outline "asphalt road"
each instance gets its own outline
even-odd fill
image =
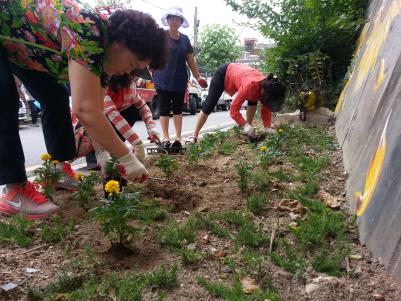
[[[41,126],[37,127],[32,127],[29,125],[21,125],[19,131],[24,151],[26,164],[25,165],[27,168],[41,164],[40,155],[47,152],[45,145]],[[216,112],[211,114],[204,127],[204,129],[220,125],[226,125],[233,122],[229,115],[229,112]],[[184,113],[183,126],[183,136],[188,135],[191,133],[195,125],[197,116],[185,115]],[[135,123],[134,128],[142,139],[147,139],[147,134],[146,127],[142,121]],[[173,138],[174,134],[173,120],[170,117],[170,137]],[[161,129],[159,121],[158,119],[156,122],[158,130],[161,134]]]

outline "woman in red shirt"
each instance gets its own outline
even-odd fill
[[[254,131],[252,127],[243,117],[240,112],[240,108],[245,101],[254,102],[262,102],[261,115],[263,124],[266,129],[271,127],[271,117],[272,113],[281,110],[285,96],[285,86],[281,83],[277,77],[270,74],[266,77],[259,71],[247,65],[235,63],[226,63],[218,68],[211,80],[208,96],[202,107],[193,135],[187,138],[186,144],[191,144],[196,143],[199,133],[201,129],[207,120],[208,116],[212,112],[224,90],[231,96],[236,95],[234,100],[231,105],[230,114],[231,118],[241,127],[244,134],[248,136],[254,135]]]

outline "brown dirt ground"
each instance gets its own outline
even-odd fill
[[[116,271],[122,274],[131,270],[148,271],[153,270],[161,266],[179,262],[178,256],[154,241],[152,230],[141,236],[135,244],[135,253],[116,256],[110,249],[110,244],[104,236],[96,223],[87,218],[87,213],[76,204],[67,192],[56,192],[55,201],[61,208],[61,216],[65,219],[74,218],[77,224],[74,234],[56,245],[44,245],[39,249],[26,253],[27,249],[20,248],[12,244],[1,243],[0,264],[0,284],[11,282],[18,283],[22,281],[30,282],[33,286],[44,287],[55,280],[61,266],[66,263],[65,248],[70,247],[75,257],[81,256],[85,245],[91,246],[104,272]],[[145,185],[146,195],[153,197],[161,203],[172,206],[171,216],[181,223],[196,212],[217,212],[223,210],[244,208],[244,201],[235,182],[236,175],[234,170],[235,156],[217,156],[201,161],[197,166],[189,167],[184,157],[176,156],[180,164],[180,169],[175,178],[178,183],[178,189],[173,185],[155,181],[148,181]],[[333,279],[322,284],[308,296],[305,290],[305,284],[296,279],[293,275],[276,266],[269,261],[262,267],[263,271],[270,280],[273,287],[284,300],[401,300],[401,286],[386,273],[382,264],[376,259],[372,258],[368,250],[358,242],[358,237],[353,237],[352,254],[362,254],[362,260],[350,260],[350,268],[359,270],[358,276],[349,276]],[[197,284],[197,277],[201,276],[213,281],[230,282],[231,274],[225,267],[223,258],[211,257],[195,266],[181,266],[179,272],[179,286],[169,291],[165,300],[222,300],[212,296]],[[342,206],[346,208],[344,189],[346,176],[343,170],[341,153],[338,149],[331,154],[331,163],[325,174],[326,180],[322,188],[332,195],[340,198],[343,202]],[[263,216],[255,217],[270,237],[272,227],[272,216],[277,214],[275,210],[275,196],[287,183],[271,183],[270,187],[272,200]],[[230,242],[216,237],[206,231],[200,231],[197,238],[197,249],[208,251],[212,248],[229,251]],[[22,288],[11,295],[0,297],[0,300],[26,300]],[[150,290],[144,292],[143,300],[156,300],[156,294]],[[319,274],[311,270],[307,274],[306,283],[311,283]],[[281,225],[289,224],[290,220],[287,213],[279,214]],[[161,172],[152,166],[150,170],[152,175],[162,177]],[[35,268],[41,270],[29,276],[25,268]],[[33,248],[42,244],[38,241],[28,248]],[[288,170],[292,168],[288,163],[281,166]],[[209,237],[208,242],[202,239],[206,233]],[[244,147],[242,151],[246,154],[249,150]]]

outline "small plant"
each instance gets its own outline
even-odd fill
[[[283,268],[287,271],[295,275],[300,278],[303,278],[305,273],[308,266],[308,262],[305,258],[305,253],[298,251],[296,247],[292,246],[284,240],[279,240],[278,244],[283,250],[283,255],[273,252],[269,254],[274,264]]]
[[[247,198],[247,202],[246,204],[249,211],[256,215],[260,215],[263,211],[263,209],[267,201],[267,200],[266,196],[262,195],[253,195]]]
[[[210,215],[206,217],[204,217],[197,213],[196,218],[196,223],[198,228],[201,228],[209,230],[210,232],[218,237],[222,238],[226,238],[230,236],[230,232],[225,228],[212,221],[212,219]]]
[[[46,243],[54,244],[59,242],[65,237],[72,233],[74,231],[75,225],[74,221],[69,221],[71,222],[67,225],[63,225],[61,217],[57,216],[57,217],[53,218],[51,225],[41,224],[40,227],[41,232],[40,233],[41,240]]]
[[[232,142],[224,142],[220,144],[218,144],[217,149],[218,154],[224,155],[226,156],[230,155],[234,153],[236,148],[236,144]]]
[[[210,216],[214,219],[223,221],[236,226],[243,226],[249,223],[253,222],[249,215],[245,215],[245,214],[239,211],[222,211],[224,212],[215,213]]]
[[[235,244],[238,246],[246,245],[247,246],[254,247],[258,247],[264,245],[265,245],[269,242],[269,238],[259,229],[257,229],[256,225],[253,223],[247,223],[239,229],[239,230],[235,237]]]
[[[41,167],[36,168],[34,171],[35,178],[34,182],[39,184],[43,187],[44,193],[49,199],[52,199],[52,194],[54,191],[54,187],[57,182],[61,179],[62,175],[61,170],[57,168],[58,160],[51,160],[52,158],[50,154],[42,154],[40,158],[43,162]]]
[[[155,163],[155,165],[159,167],[165,174],[167,178],[170,178],[177,169],[178,171],[179,166],[177,160],[176,160],[170,156],[166,155],[161,155],[161,156]]]
[[[178,252],[184,265],[192,265],[197,263],[201,261],[207,257],[208,255],[208,253],[202,251],[183,249],[182,249],[178,251]]]
[[[264,190],[268,188],[269,182],[273,179],[270,173],[264,170],[264,171],[252,173],[250,177],[250,181],[260,190]]]
[[[90,199],[94,196],[94,186],[96,183],[100,183],[100,179],[98,175],[94,172],[93,172],[88,176],[83,176],[77,173],[79,182],[78,186],[78,190],[72,194],[72,197],[79,203],[80,207],[84,208],[88,203]]]
[[[244,160],[240,159],[235,165],[238,177],[237,178],[237,184],[242,194],[246,193],[248,189],[248,186],[249,180],[253,166],[249,164]]]
[[[31,235],[29,232],[30,227],[32,226],[33,222],[26,220],[23,216],[17,215],[10,218],[5,222],[0,221],[0,241],[4,241],[15,242],[18,246],[23,247],[27,247],[31,244],[32,240]]]
[[[268,167],[272,160],[272,158],[277,157],[279,154],[275,148],[264,145],[260,146],[259,146],[257,154],[258,161],[257,163],[258,165],[263,167],[266,168]]]
[[[105,184],[105,190],[108,194],[109,200],[105,205],[94,208],[91,211],[92,217],[99,222],[102,230],[112,243],[121,246],[125,245],[132,241],[135,234],[141,230],[129,224],[130,220],[135,217],[136,212],[139,201],[139,193],[130,193],[120,192],[120,187],[118,181],[111,180]]]
[[[164,227],[160,228],[156,235],[156,240],[173,250],[178,249],[182,249],[186,245],[195,241],[195,235],[196,225],[194,221],[191,220],[184,224],[185,225],[180,225],[173,221],[168,224]]]
[[[269,287],[264,290],[258,289],[250,294],[246,294],[243,290],[243,288],[238,276],[235,276],[232,283],[231,287],[228,287],[221,283],[214,283],[209,281],[202,277],[198,277],[198,284],[214,296],[222,298],[228,301],[253,301],[264,300],[279,301],[280,297],[273,291]]]

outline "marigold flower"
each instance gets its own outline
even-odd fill
[[[50,162],[54,165],[56,165],[60,162],[57,160],[53,160]]]
[[[262,146],[258,149],[261,151],[267,151],[268,149],[268,147],[266,146]]]
[[[120,191],[120,187],[119,182],[114,180],[111,180],[107,182],[105,186],[105,191],[109,193],[110,194],[119,193]]]
[[[50,158],[52,158],[50,154],[44,153],[46,154],[42,154],[40,157],[42,161],[47,161],[52,159]]]
[[[278,131],[280,133],[282,133],[284,130],[281,128],[279,128]]]
[[[84,175],[83,174],[78,172],[79,173],[75,173],[74,177],[75,179],[80,181]]]

